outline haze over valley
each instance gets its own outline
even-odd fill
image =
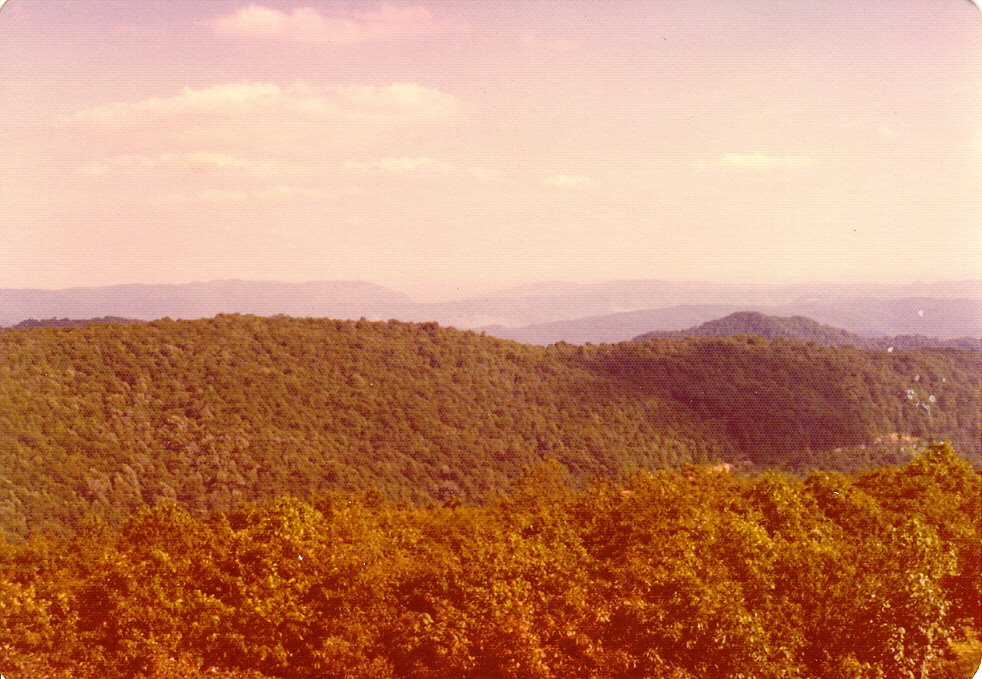
[[[499,337],[542,345],[562,341],[578,344],[626,341],[646,332],[681,330],[738,311],[752,310],[780,316],[802,315],[865,336],[919,335],[943,340],[982,336],[982,281],[894,285],[834,285],[755,286],[657,281],[626,281],[586,284],[554,283],[514,287],[471,298],[440,302],[417,301],[393,288],[358,281],[332,281],[301,283],[231,280],[172,285],[127,285],[60,290],[0,289],[0,324],[13,325],[24,321],[54,318],[82,319],[109,316],[146,320],[162,318],[203,318],[223,313],[357,319],[434,322],[463,329],[477,329]]]

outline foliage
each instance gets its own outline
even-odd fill
[[[0,532],[13,539],[35,534],[70,533],[89,512],[116,526],[142,507],[174,500],[197,517],[247,501],[289,494],[308,499],[332,491],[376,490],[385,499],[423,503],[448,497],[474,505],[516,477],[524,466],[547,457],[560,461],[577,480],[594,477],[622,480],[637,469],[682,468],[685,464],[748,458],[760,468],[854,470],[887,462],[902,463],[926,437],[950,438],[968,459],[979,459],[981,352],[952,350],[866,351],[745,338],[658,341],[594,347],[534,347],[425,324],[222,316],[205,320],[0,330]]]
[[[553,461],[532,466],[515,481],[512,492],[499,494],[482,507],[414,507],[363,494],[332,493],[308,503],[289,496],[196,518],[171,502],[139,510],[115,530],[93,517],[71,538],[37,537],[17,545],[0,544],[0,670],[7,676],[114,676],[371,677],[955,677],[979,658],[979,567],[962,556],[980,553],[982,479],[944,443],[902,467],[851,474],[817,472],[803,479],[772,472],[750,479],[702,467],[637,473],[623,483],[600,481],[574,489],[565,470]]]

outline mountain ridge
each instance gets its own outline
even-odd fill
[[[945,437],[968,459],[979,459],[982,353],[943,348],[888,352],[747,337],[668,339],[600,346],[532,346],[430,324],[224,315],[212,319],[0,329],[0,529],[11,535],[72,529],[88,511],[119,520],[144,505],[173,500],[200,513],[271,495],[374,489],[397,500],[432,502],[445,480],[454,481],[466,502],[477,502],[533,462],[549,457],[565,465],[574,476],[620,478],[632,470],[749,459],[763,468],[854,468],[904,460],[916,442]]]
[[[538,345],[566,342],[577,344],[623,342],[649,332],[674,331],[708,322],[733,313],[753,311],[775,316],[805,316],[820,323],[834,326],[858,335],[872,337],[918,335],[946,340],[982,337],[982,301],[969,298],[923,298],[818,300],[809,298],[793,303],[777,305],[727,304],[694,304],[614,313],[514,327],[486,326],[478,329],[502,338]]]
[[[903,335],[891,337],[866,337],[829,325],[820,323],[808,317],[800,315],[784,317],[770,315],[755,311],[742,311],[683,330],[649,332],[636,337],[631,341],[644,341],[654,339],[696,337],[721,337],[739,335],[753,335],[769,339],[787,339],[805,343],[812,342],[827,346],[853,346],[866,349],[878,349],[953,348],[973,350],[982,350],[982,340],[968,337],[946,340],[916,335]]]
[[[145,320],[165,318],[201,318],[223,313],[247,313],[261,315],[287,314],[297,316],[384,316],[388,311],[414,304],[406,294],[364,281],[312,281],[299,283],[229,279],[178,284],[130,284],[73,288],[60,290],[20,289],[0,289],[0,322],[12,324],[31,318],[116,316]]]
[[[862,335],[921,334],[945,339],[982,335],[982,281],[859,286],[848,284],[764,286],[684,281],[630,280],[595,283],[542,282],[446,301],[422,301],[390,287],[364,281],[310,281],[298,283],[234,279],[175,284],[131,284],[50,290],[34,289],[0,289],[0,325],[12,325],[28,319],[118,317],[152,320],[163,318],[206,318],[222,313],[384,320],[396,319],[408,322],[435,322],[464,329],[484,330],[503,338],[541,344],[557,342],[590,343],[626,341],[647,331],[683,329],[738,310],[755,310],[776,315],[805,315]],[[918,310],[925,312],[923,318],[914,318]]]

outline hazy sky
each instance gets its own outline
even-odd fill
[[[0,12],[0,287],[44,287],[225,278],[471,281],[492,284],[538,279],[701,278],[774,281],[835,279],[896,281],[977,277],[982,266],[982,15],[966,0],[672,2],[575,0],[539,2],[256,2],[164,0],[8,0]]]

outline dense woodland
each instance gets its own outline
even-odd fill
[[[116,527],[143,507],[171,500],[198,517],[248,501],[287,495],[310,499],[327,492],[372,490],[389,501],[425,502],[450,496],[465,504],[480,504],[535,460],[556,459],[579,483],[595,479],[623,480],[636,471],[726,461],[754,474],[773,467],[804,474],[810,467],[850,471],[886,463],[902,463],[928,439],[949,439],[966,459],[979,461],[982,352],[945,349],[885,352],[746,337],[661,340],[613,345],[535,347],[426,324],[223,316],[205,320],[0,330],[0,528],[10,541],[36,533],[71,534],[90,511]]]
[[[18,329],[45,327],[80,327],[95,323],[112,323],[116,324],[133,323],[139,322],[138,320],[114,316],[103,316],[103,317],[83,319],[59,318],[55,317],[43,319],[27,319],[17,323],[11,327]]]
[[[25,677],[421,677],[595,677],[897,679],[968,679],[982,656],[980,609],[980,475],[946,445],[934,445],[906,464],[851,474],[816,472],[802,478],[771,471],[753,478],[700,467],[635,473],[621,483],[600,481],[574,488],[559,463],[539,462],[481,506],[408,505],[385,500],[377,493],[321,495],[308,502],[286,496],[196,518],[172,502],[138,510],[117,530],[90,514],[73,537],[35,537],[15,545],[0,541],[0,670],[10,679]]]

